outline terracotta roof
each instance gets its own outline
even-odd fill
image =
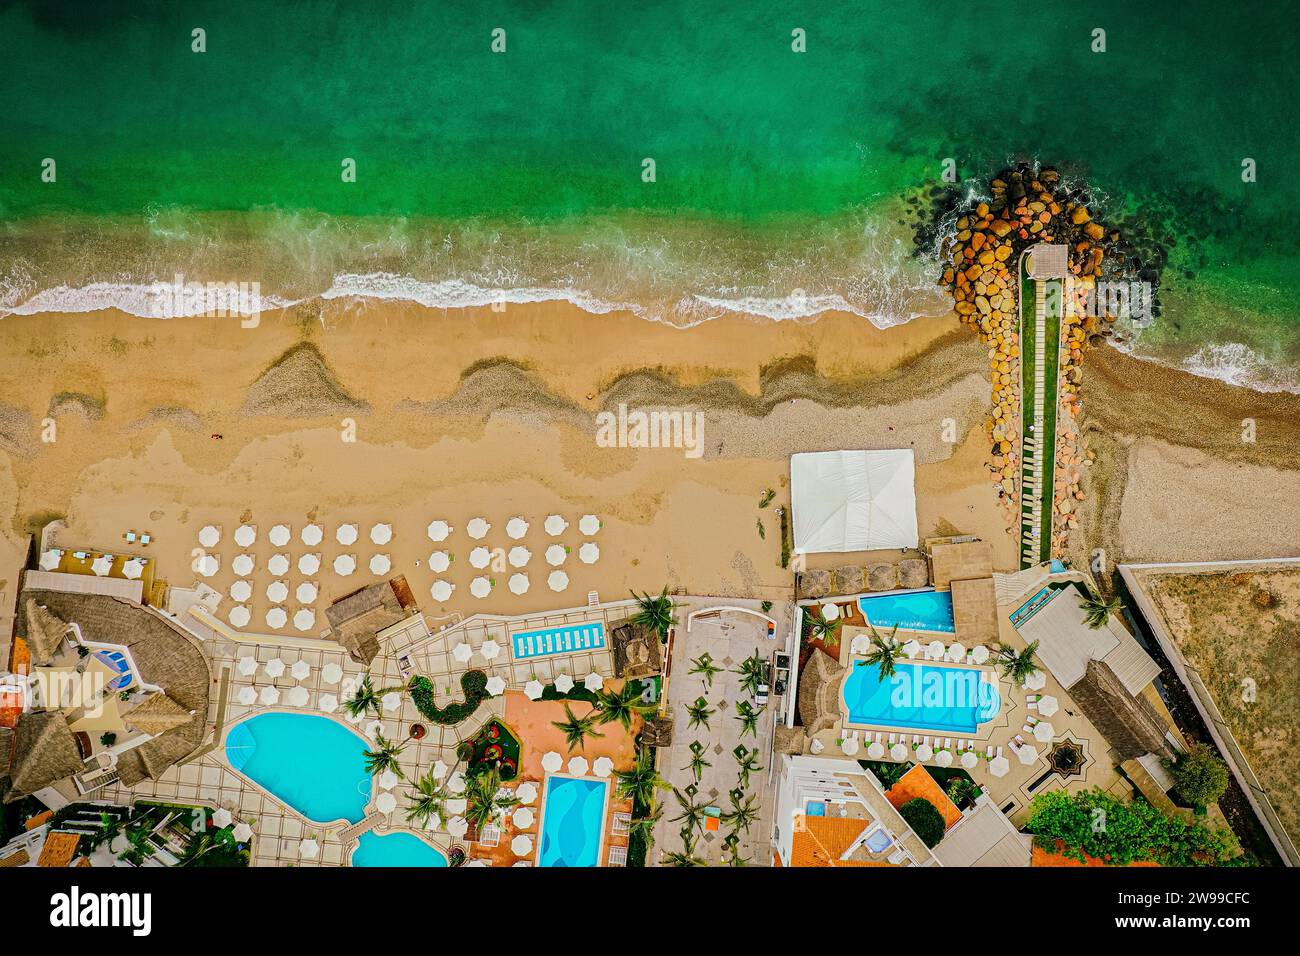
[[[25,866],[31,861],[26,849],[19,849],[17,852],[4,857],[0,857],[0,868],[11,868]]]
[[[895,809],[899,809],[912,799],[921,798],[932,804],[944,819],[945,830],[950,829],[963,818],[961,812],[922,765],[916,764],[901,777],[886,793],[886,797]]]
[[[1103,867],[1117,865],[1108,863],[1103,860],[1084,854],[1084,862],[1062,854],[1049,852],[1036,845],[1032,848],[1032,867]],[[1134,861],[1126,865],[1130,867],[1156,867],[1160,864],[1149,861]]]
[[[791,853],[791,867],[841,867],[886,866],[891,864],[868,861],[842,860],[840,858],[873,822],[869,819],[805,816],[803,820],[803,827],[795,830],[792,840]]]
[[[52,831],[47,834],[37,863],[38,867],[60,868],[69,867],[75,857],[80,838],[78,834],[59,831]]]

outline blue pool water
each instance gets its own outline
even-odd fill
[[[868,622],[879,628],[891,628],[896,626],[902,629],[953,634],[955,630],[951,593],[928,590],[859,598],[859,605]]]
[[[373,787],[364,764],[365,741],[349,728],[329,718],[304,714],[267,713],[256,715],[233,726],[226,736],[225,754],[232,767],[313,822],[324,824],[342,819],[352,823],[361,821]]]
[[[892,845],[893,841],[889,834],[882,829],[875,829],[868,836],[866,842],[867,847],[871,852],[879,854]]]
[[[525,659],[560,653],[604,648],[606,642],[603,622],[598,621],[574,625],[522,632],[512,635],[513,655],[516,659]]]
[[[608,785],[605,781],[551,776],[547,780],[538,860],[537,865],[543,867],[592,867],[598,865],[604,826],[604,818]]]
[[[881,683],[877,666],[857,662],[845,684],[843,692],[851,723],[963,734],[975,733],[979,724],[994,717],[1000,709],[1000,696],[995,684],[981,682],[979,670],[932,664],[898,662],[894,676]]]
[[[439,851],[414,835],[401,832],[381,835],[372,831],[362,835],[350,861],[353,867],[448,867],[447,858]]]

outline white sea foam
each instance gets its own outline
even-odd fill
[[[186,305],[179,297],[170,309],[164,308],[164,301],[161,291],[170,288],[170,283],[95,282],[82,286],[61,285],[38,291],[0,311],[0,315],[33,315],[43,313],[80,314],[115,309],[136,317],[151,318],[181,317],[206,314],[207,305],[199,301]],[[280,309],[296,304],[292,301],[278,296],[266,296],[261,299],[262,309]]]
[[[319,296],[327,300],[352,297],[366,299],[409,301],[428,308],[449,309],[490,307],[496,304],[525,304],[558,301],[566,301],[592,314],[603,314],[621,310],[636,311],[634,305],[608,302],[575,289],[558,287],[493,288],[458,279],[429,281],[389,273],[345,274],[335,276],[330,287]]]
[[[1199,377],[1217,380],[1233,386],[1246,388],[1260,392],[1288,392],[1300,394],[1300,377],[1295,372],[1267,362],[1255,351],[1243,343],[1224,343],[1206,344],[1178,364],[1152,354],[1131,342],[1122,343],[1110,339],[1110,346],[1136,359],[1158,365],[1176,368]]]

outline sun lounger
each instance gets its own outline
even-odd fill
[[[1026,704],[1027,708],[1031,710],[1037,710],[1037,702],[1031,699],[1027,699]]]
[[[952,745],[952,738],[944,738],[943,745],[944,749],[951,749]]]
[[[994,755],[994,747],[990,744],[987,748],[986,752],[986,756],[991,760]]]

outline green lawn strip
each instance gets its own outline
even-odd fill
[[[1045,318],[1045,370],[1044,435],[1050,437],[1051,442],[1050,453],[1043,458],[1043,523],[1040,532],[1040,561],[1048,561],[1051,556],[1052,525],[1054,513],[1054,489],[1055,445],[1058,397],[1058,375],[1060,344],[1060,304],[1064,303],[1060,280],[1053,280],[1047,284],[1061,290],[1057,298],[1058,306],[1054,314],[1052,309],[1048,309]]]

